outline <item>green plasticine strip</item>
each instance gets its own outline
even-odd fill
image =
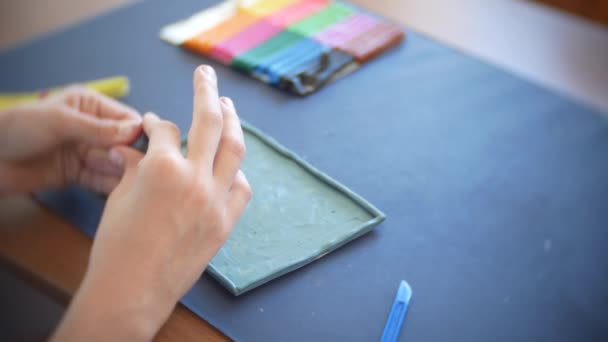
[[[318,32],[348,17],[354,13],[354,9],[343,4],[337,3],[332,3],[324,9],[311,16],[296,23],[288,27],[288,30],[306,36],[312,36]]]
[[[252,72],[255,68],[259,66],[260,61],[269,56],[288,47],[305,38],[301,35],[288,31],[284,31],[254,48],[246,52],[235,57],[231,65],[246,72]]]

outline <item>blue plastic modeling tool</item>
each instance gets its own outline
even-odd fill
[[[392,342],[397,341],[409,304],[412,295],[412,291],[409,285],[406,281],[402,280],[401,282],[390,313],[380,342]]]

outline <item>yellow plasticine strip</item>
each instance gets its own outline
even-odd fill
[[[129,78],[122,76],[118,76],[85,82],[84,81],[83,85],[94,90],[111,97],[116,98],[124,97],[128,94],[130,89],[129,84]],[[64,88],[65,87],[55,87],[47,90],[25,93],[0,93],[0,110],[24,103],[33,102],[38,100],[48,94],[56,92]]]
[[[241,5],[241,9],[246,11],[256,16],[261,17],[265,17],[282,9],[300,0],[260,0],[248,5]]]

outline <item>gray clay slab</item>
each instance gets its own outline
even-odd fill
[[[239,223],[235,228],[228,241],[209,264],[208,272],[233,294],[238,295],[307,264],[348,242],[368,232],[384,219],[384,215],[372,205],[345,187],[321,172],[253,127],[245,124],[244,129],[247,155],[242,167],[254,192],[252,199]]]

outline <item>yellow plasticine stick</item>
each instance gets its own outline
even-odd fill
[[[260,17],[265,17],[290,5],[298,0],[260,0],[246,5],[242,4],[240,8]]]
[[[83,85],[108,96],[115,98],[120,98],[126,96],[129,92],[129,79],[125,75],[84,82]],[[65,87],[55,87],[50,89],[35,92],[23,93],[0,93],[0,110],[23,103],[36,101],[47,94],[57,92]]]
[[[101,93],[107,96],[115,98],[121,98],[129,94],[130,88],[130,83],[128,78],[124,76],[116,76],[87,82],[83,83],[88,87]]]

